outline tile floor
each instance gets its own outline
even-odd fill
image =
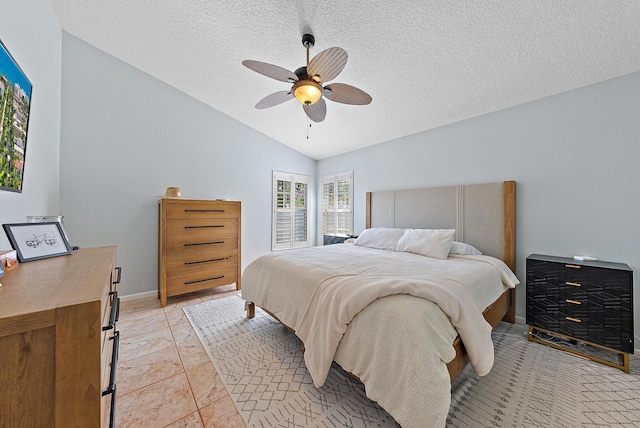
[[[215,298],[224,297],[236,292],[235,285],[231,285],[169,299],[166,308],[161,308],[159,300],[155,296],[121,301],[120,317],[118,325],[121,335],[117,376],[116,426],[120,428],[133,427],[172,427],[188,428],[205,427],[245,428],[244,424],[210,360],[181,308]]]

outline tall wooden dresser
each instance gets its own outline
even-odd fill
[[[119,336],[116,326],[119,304],[116,288],[120,275],[120,268],[115,267],[116,247],[81,248],[70,255],[22,263],[4,275],[0,289],[0,427],[113,427],[115,412],[115,374],[118,350]]]
[[[162,307],[166,306],[168,297],[228,284],[235,283],[237,289],[241,289],[241,203],[237,201],[199,200],[179,198],[164,198],[159,201],[159,269],[158,292]]]

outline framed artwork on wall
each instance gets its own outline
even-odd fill
[[[13,249],[17,251],[17,257],[19,262],[23,262],[64,255],[71,254],[72,250],[64,235],[63,231],[59,222],[47,222],[43,223],[24,223],[2,224]]]
[[[16,192],[22,192],[27,142],[27,138],[31,101],[32,86],[29,80],[0,39],[0,190],[4,190]]]

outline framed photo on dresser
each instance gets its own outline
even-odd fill
[[[25,223],[3,224],[3,227],[12,247],[17,253],[18,262],[23,262],[71,254],[71,248],[63,233],[60,223],[56,222],[47,222],[43,223]]]

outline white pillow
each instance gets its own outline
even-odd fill
[[[474,247],[468,244],[461,242],[453,241],[452,246],[449,252],[450,254],[467,255],[481,255],[482,253]]]
[[[445,259],[447,258],[452,245],[455,232],[455,229],[406,229],[397,246],[395,251],[400,251],[413,253],[439,259]]]
[[[355,245],[392,251],[396,249],[398,242],[403,235],[405,229],[385,228],[379,227],[381,228],[375,228],[365,229],[358,237],[353,244]]]

